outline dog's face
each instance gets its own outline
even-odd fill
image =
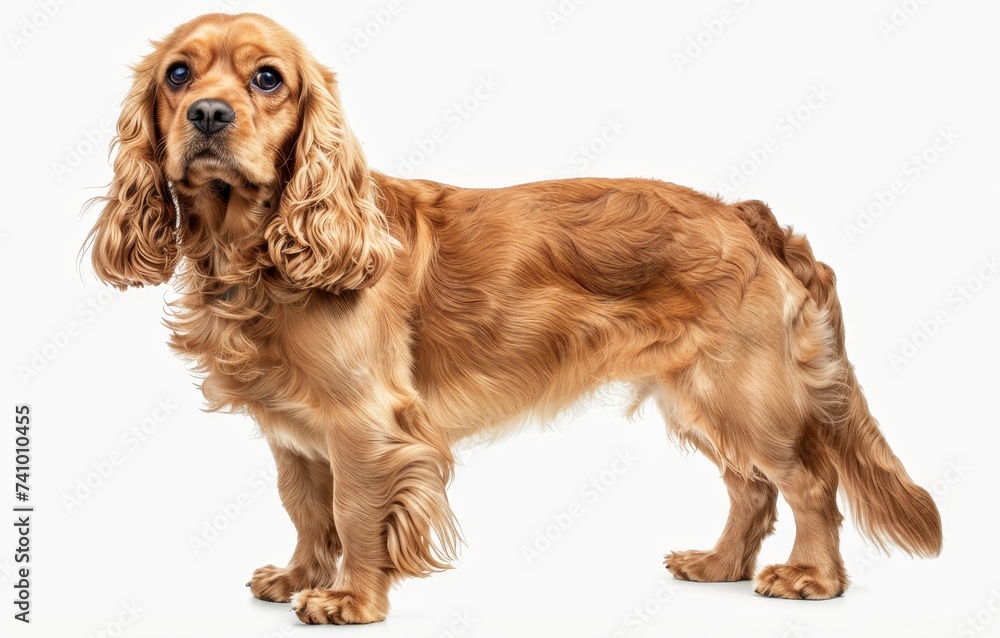
[[[242,15],[236,19],[212,14],[181,27],[157,48],[155,65],[151,66],[156,96],[156,118],[164,149],[162,167],[167,178],[187,189],[204,187],[214,181],[235,187],[273,187],[280,179],[279,170],[291,153],[291,146],[298,129],[303,60],[298,43],[283,30],[262,17]]]
[[[178,27],[134,68],[134,84],[125,99],[118,125],[115,173],[102,215],[89,236],[95,271],[101,279],[120,288],[167,282],[181,257],[204,260],[222,244],[248,246],[244,255],[226,255],[228,284],[259,281],[262,269],[270,280],[301,290],[315,288],[336,292],[370,286],[387,270],[393,252],[386,219],[376,205],[373,181],[359,143],[345,121],[334,75],[315,60],[297,38],[271,20],[255,14],[209,14]],[[170,182],[179,198],[182,216],[171,206]],[[183,218],[175,237],[176,218]]]

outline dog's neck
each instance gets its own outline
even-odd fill
[[[231,189],[185,189],[180,185],[176,190],[179,211],[178,246],[182,261],[177,271],[177,289],[182,295],[171,303],[172,315],[166,322],[173,332],[170,343],[178,353],[196,360],[203,369],[220,373],[219,379],[228,379],[232,382],[253,382],[259,375],[265,343],[274,335],[284,309],[298,307],[308,299],[311,291],[294,289],[277,278],[269,260],[264,231],[277,205],[277,194]],[[230,402],[230,395],[217,390],[209,399],[213,410]],[[222,382],[205,380],[210,388]]]
[[[216,182],[196,188],[190,188],[183,184],[170,185],[177,216],[176,238],[180,255],[192,263],[200,276],[218,280],[220,284],[237,285],[261,265],[261,252],[267,254],[263,238],[264,229],[272,211],[277,205],[277,195],[268,189],[258,188],[239,188]]]

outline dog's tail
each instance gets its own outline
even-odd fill
[[[804,236],[793,233],[792,229],[780,227],[769,208],[761,201],[747,201],[734,204],[738,214],[754,233],[761,245],[781,260],[802,284],[820,309],[827,316],[834,339],[835,355],[839,362],[842,376],[833,402],[830,427],[824,428],[825,442],[831,450],[856,524],[863,534],[884,550],[888,544],[896,545],[908,553],[926,557],[936,556],[941,551],[942,535],[940,515],[930,494],[912,481],[884,438],[876,420],[871,414],[846,353],[842,312],[836,289],[836,278],[831,268],[815,259],[810,245]]]

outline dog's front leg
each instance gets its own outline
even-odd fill
[[[287,566],[283,568],[270,565],[256,569],[248,585],[256,598],[273,602],[289,602],[293,593],[310,588],[332,585],[337,569],[337,561],[342,548],[334,523],[332,507],[333,479],[328,462],[308,458],[269,438],[269,442],[278,471],[278,489],[283,504],[296,528],[298,538],[294,552]]]
[[[329,449],[333,479],[333,509],[337,532],[343,547],[342,561],[331,588],[311,588],[293,596],[292,607],[303,622],[313,624],[367,623],[383,620],[388,612],[388,591],[393,581],[404,576],[423,576],[448,567],[459,539],[445,491],[452,469],[452,460],[447,448],[439,444],[428,427],[419,399],[389,394],[394,400],[353,411],[330,429]],[[390,411],[381,406],[396,404]]]

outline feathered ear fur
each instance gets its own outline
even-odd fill
[[[124,100],[117,126],[117,135],[111,146],[119,148],[114,164],[114,177],[107,196],[96,199],[105,202],[104,208],[84,246],[90,247],[93,267],[100,279],[120,289],[165,283],[173,272],[178,256],[174,232],[174,211],[165,204],[166,184],[156,157],[156,131],[154,118],[156,91],[156,61],[151,54],[134,68],[134,84]]]
[[[376,189],[359,143],[345,121],[333,73],[308,61],[303,68],[303,87],[300,102],[300,128],[294,151],[295,167],[282,195],[279,210],[265,232],[271,260],[288,280],[301,287],[318,288],[337,293],[345,289],[359,289],[374,284],[389,266],[392,251],[386,219],[375,203]]]

